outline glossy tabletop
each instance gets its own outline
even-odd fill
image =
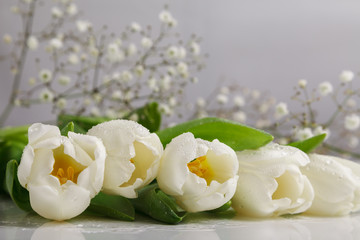
[[[286,239],[309,239],[320,240],[318,239],[335,240],[360,239],[360,213],[349,215],[351,216],[332,218],[323,218],[303,216],[297,216],[288,218],[284,217],[265,219],[251,219],[238,216],[232,211],[222,215],[215,215],[207,213],[191,214],[181,223],[177,225],[170,225],[162,224],[141,215],[137,215],[134,222],[119,221],[101,217],[84,214],[69,221],[63,222],[52,222],[41,217],[33,213],[26,213],[16,207],[10,200],[4,199],[0,199],[0,239],[3,240],[11,239],[62,240],[104,239],[108,240],[115,239],[119,240],[126,239],[142,239],[171,240],[176,239],[209,240],[225,239],[229,240],[236,239],[273,239],[279,240]]]

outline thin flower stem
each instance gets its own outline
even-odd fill
[[[342,154],[345,154],[355,158],[360,159],[360,154],[358,153],[348,151],[336,146],[325,143],[324,142],[323,147],[328,149],[334,152]]]
[[[26,58],[28,49],[26,45],[26,42],[29,36],[31,35],[32,31],[33,22],[35,11],[37,0],[34,0],[34,1],[30,3],[30,8],[28,15],[27,20],[25,23],[24,39],[23,39],[22,43],[20,56],[17,63],[17,72],[14,77],[11,93],[8,104],[1,114],[0,117],[0,128],[4,125],[10,114],[13,110],[14,106],[14,102],[16,99],[21,81]]]
[[[350,99],[351,95],[348,95],[341,103],[340,105],[339,103],[335,111],[331,116],[329,120],[324,124],[324,127],[327,128],[332,125],[335,120],[340,112],[341,112],[340,109],[341,111],[341,106],[344,104]]]

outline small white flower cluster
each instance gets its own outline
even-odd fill
[[[246,88],[240,88],[236,86],[224,86],[215,92],[216,96],[215,98],[211,96],[206,100],[201,97],[198,98],[195,107],[195,116],[199,118],[209,116],[213,116],[225,118],[233,120],[237,122],[250,124],[258,128],[265,128],[271,125],[271,119],[281,120],[286,116],[290,114],[286,103],[282,102],[278,102],[272,97],[266,94],[262,94],[257,90],[253,90]]]
[[[218,91],[212,93],[208,99],[199,96],[195,105],[195,112],[193,117],[201,117],[214,116],[229,119],[242,123],[246,123],[273,133],[278,136],[278,142],[286,144],[293,141],[301,141],[326,133],[324,151],[335,151],[341,153],[348,153],[354,157],[358,157],[360,153],[352,152],[359,144],[360,134],[359,130],[360,126],[360,109],[358,103],[359,92],[354,85],[353,81],[355,77],[354,71],[344,70],[339,74],[339,86],[334,87],[332,83],[328,82],[323,82],[319,84],[317,88],[309,92],[309,85],[307,79],[301,79],[297,81],[296,94],[291,98],[296,102],[300,102],[303,109],[299,111],[290,111],[287,103],[283,102],[278,102],[272,97],[267,97],[265,93],[261,93],[257,90],[250,90],[246,88],[239,88],[237,85],[225,87],[220,87]],[[321,121],[316,120],[318,115],[313,103],[317,102],[322,100],[331,101],[336,103],[329,118]],[[340,144],[335,142],[340,138],[344,139]]]
[[[173,34],[178,23],[167,7],[159,13],[160,26],[160,32],[152,31],[150,26],[144,26],[140,23],[133,21],[125,30],[118,34],[108,32],[106,27],[100,30],[101,34],[94,34],[94,25],[87,19],[80,17],[77,5],[72,1],[56,1],[49,9],[52,17],[48,28],[40,32],[33,32],[28,28],[28,39],[14,39],[9,33],[3,36],[4,43],[13,44],[33,52],[44,50],[49,54],[51,61],[43,64],[42,59],[35,59],[38,69],[38,78],[30,77],[28,89],[14,89],[16,103],[10,106],[28,106],[35,102],[52,103],[54,113],[87,114],[95,116],[109,116],[117,118],[127,115],[135,109],[148,102],[155,101],[159,103],[160,109],[166,116],[170,117],[174,115],[175,109],[181,107],[182,102],[177,99],[183,95],[186,86],[198,82],[193,73],[202,70],[204,60],[200,50],[200,39],[194,35],[187,40],[180,39],[179,34]],[[22,70],[27,58],[17,57],[22,63],[15,63],[12,71],[15,77]],[[27,6],[20,4],[16,10],[21,16]],[[35,5],[31,15],[39,12],[40,5]],[[23,17],[27,21],[33,21],[33,18]],[[24,27],[33,24],[25,21]],[[13,55],[18,54],[14,49]]]

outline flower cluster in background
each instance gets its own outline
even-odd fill
[[[301,141],[323,133],[327,134],[326,141],[318,151],[323,152],[334,152],[340,154],[348,155],[354,158],[360,158],[360,153],[358,149],[360,137],[360,105],[359,107],[360,90],[353,81],[356,76],[352,71],[345,70],[339,74],[339,81],[334,87],[332,83],[326,81],[319,84],[316,88],[312,88],[305,79],[300,79],[294,89],[295,92],[289,103],[281,102],[269,93],[254,90],[236,85],[224,86],[218,88],[206,98],[199,97],[194,105],[194,113],[192,117],[198,117],[213,116],[225,118],[266,130],[275,136],[277,141],[282,144],[287,144],[294,141]],[[325,104],[334,106],[329,113],[322,111]]]
[[[77,5],[71,0],[56,1],[50,9],[51,20],[42,30],[34,26],[34,21],[43,3],[37,0],[27,1],[19,1],[18,5],[12,7],[11,11],[22,19],[24,29],[15,37],[5,33],[3,39],[4,43],[10,45],[10,54],[0,58],[11,61],[11,70],[14,84],[8,106],[0,116],[0,127],[4,124],[14,107],[29,107],[34,104],[51,103],[55,114],[63,113],[81,115],[106,116],[110,118],[119,118],[130,115],[133,110],[151,101],[158,102],[163,113],[167,116],[173,115],[175,108],[181,105],[185,87],[189,84],[198,82],[195,73],[204,67],[204,55],[201,54],[199,37],[193,35],[184,41],[174,29],[178,23],[166,6],[159,14],[159,27],[155,28],[134,22],[128,25],[125,30],[119,33],[110,33],[106,26],[96,30],[94,25],[80,14]],[[23,76],[24,67],[28,64],[38,70],[36,76]],[[44,52],[48,54],[50,60],[33,58],[32,52]],[[27,87],[22,87],[21,82],[27,82]],[[136,114],[132,117],[136,121]]]
[[[184,98],[188,85],[198,83],[196,73],[204,68],[206,55],[201,52],[201,39],[194,34],[184,41],[175,30],[178,22],[166,6],[158,15],[159,26],[155,28],[136,22],[131,23],[121,32],[113,33],[105,26],[98,28],[82,15],[75,2],[71,0],[58,0],[53,2],[48,13],[50,19],[49,23],[40,29],[33,24],[37,14],[43,13],[40,8],[45,4],[38,0],[21,0],[10,10],[22,20],[22,30],[15,36],[3,34],[3,43],[9,45],[9,54],[0,57],[0,61],[10,61],[13,79],[12,92],[6,107],[0,115],[0,127],[4,126],[13,109],[17,107],[30,107],[35,104],[51,104],[54,113],[58,115],[65,114],[93,116],[103,116],[113,119],[125,117],[137,121],[138,116],[135,110],[150,102],[157,102],[164,119],[163,126],[169,126],[176,122],[209,116],[221,117],[249,125],[267,131],[276,137],[276,141],[282,144],[303,140],[322,133],[327,133],[327,140],[318,151],[325,153],[329,152],[348,155],[353,158],[360,158],[358,147],[360,143],[360,109],[359,104],[360,90],[353,81],[356,77],[354,71],[341,71],[336,87],[327,80],[314,88],[306,79],[298,80],[291,102],[279,101],[269,93],[243,87],[236,84],[227,86],[222,84],[206,97],[199,97],[195,103],[190,103]],[[23,75],[25,66],[29,66],[37,70],[33,77]],[[324,104],[333,105],[332,112],[321,111]],[[50,59],[39,59],[35,57],[45,52]]]

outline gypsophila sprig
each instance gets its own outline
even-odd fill
[[[195,35],[184,41],[176,31],[177,21],[166,5],[160,12],[158,26],[148,26],[140,22],[133,21],[122,31],[110,32],[106,25],[98,30],[91,21],[81,14],[75,2],[69,1],[56,1],[52,3],[41,4],[39,0],[34,0],[24,4],[20,1],[18,6],[12,8],[15,16],[23,18],[24,30],[19,32],[16,38],[6,33],[3,38],[5,44],[14,45],[8,56],[14,56],[6,58],[12,63],[10,70],[13,74],[14,87],[6,108],[0,116],[0,127],[4,124],[15,107],[29,107],[34,104],[52,104],[53,113],[80,115],[110,116],[114,118],[128,116],[137,108],[149,102],[154,101],[158,102],[166,116],[172,116],[183,101],[177,100],[181,98],[187,85],[196,83],[194,74],[204,68],[204,57],[200,50],[200,39]],[[43,29],[34,24],[38,14],[43,13],[47,9],[51,9],[47,14],[50,22]],[[35,67],[38,72],[36,78],[32,77],[31,81],[22,77],[25,66]],[[30,51],[36,53],[45,52],[51,59],[32,59],[33,55],[26,54]],[[27,87],[22,86],[21,81],[28,81]],[[53,4],[48,8],[42,7],[48,4]]]
[[[207,98],[199,97],[193,107],[194,111],[190,118],[196,117],[200,118],[209,116],[220,117],[251,125],[265,130],[277,137],[277,142],[283,144],[287,144],[294,141],[302,141],[318,135],[326,133],[325,143],[317,150],[320,152],[334,152],[341,154],[349,155],[354,158],[360,158],[360,152],[356,149],[359,145],[360,134],[359,130],[360,126],[360,110],[359,105],[360,89],[355,86],[357,77],[352,71],[344,70],[339,75],[337,83],[332,83],[328,81],[321,82],[316,88],[310,81],[303,79],[298,80],[295,87],[295,93],[289,103],[283,102],[279,102],[269,94],[255,90],[241,87],[235,84],[216,88]],[[328,117],[319,119],[320,112]],[[323,113],[324,103],[329,110]],[[294,110],[289,106],[296,106],[296,102],[298,110]]]

